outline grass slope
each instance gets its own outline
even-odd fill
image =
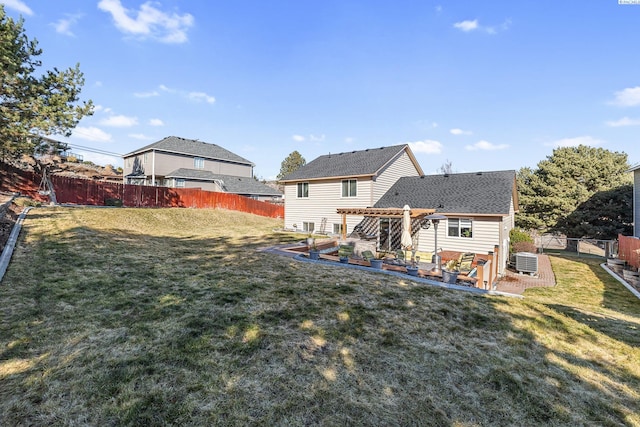
[[[256,251],[260,247],[300,237],[271,231],[282,224],[274,220],[228,211],[175,209],[46,209],[33,210],[29,215],[13,261],[0,287],[0,425],[356,425],[640,425],[640,303],[592,260],[553,258],[558,287],[526,291],[525,300],[478,296],[436,288],[385,275],[308,264]]]

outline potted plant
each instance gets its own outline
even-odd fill
[[[315,240],[314,240],[309,250],[309,258],[313,260],[318,260],[319,258],[320,252],[318,248],[317,247]]]
[[[382,269],[383,261],[383,259],[385,255],[383,252],[378,252],[375,258],[370,260],[370,264],[372,268],[377,269]]]
[[[408,274],[414,276],[418,276],[418,270],[419,270],[418,266],[412,265],[407,265],[406,269]]]
[[[442,270],[442,278],[445,283],[455,284],[457,281],[457,277],[458,279],[459,272],[455,270],[450,270],[446,268]]]
[[[311,233],[308,233],[306,240],[306,243],[308,247],[312,247],[314,245],[315,239],[313,238]]]

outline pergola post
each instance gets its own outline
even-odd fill
[[[342,216],[342,224],[341,237],[344,242],[346,239],[346,232],[347,224],[346,217],[346,213],[343,213]]]

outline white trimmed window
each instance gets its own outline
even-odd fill
[[[303,222],[303,231],[306,232],[313,233],[315,228],[315,223],[313,222]]]
[[[342,232],[342,224],[340,223],[334,223],[333,226],[333,233],[336,234],[341,234]]]
[[[448,230],[447,235],[450,237],[455,237],[472,238],[472,219],[454,218],[448,218]]]
[[[347,180],[342,180],[342,197],[357,197],[357,180],[355,179],[351,179]]]
[[[308,198],[309,196],[309,184],[308,182],[304,182],[302,183],[298,183],[297,186],[297,197],[300,198]]]
[[[180,188],[184,188],[185,186],[185,179],[175,179],[175,187]]]
[[[197,169],[204,169],[204,158],[196,157],[194,159],[194,168]]]

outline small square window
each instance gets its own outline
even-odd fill
[[[313,222],[303,222],[303,230],[304,232],[313,233],[315,228],[315,223]]]
[[[197,169],[204,169],[204,158],[203,158],[198,157],[194,158],[194,168]]]
[[[342,180],[342,197],[357,197],[357,180],[355,179],[351,179],[347,180]]]
[[[298,183],[297,186],[297,197],[300,198],[308,198],[309,196],[309,184],[305,182],[306,183]]]

